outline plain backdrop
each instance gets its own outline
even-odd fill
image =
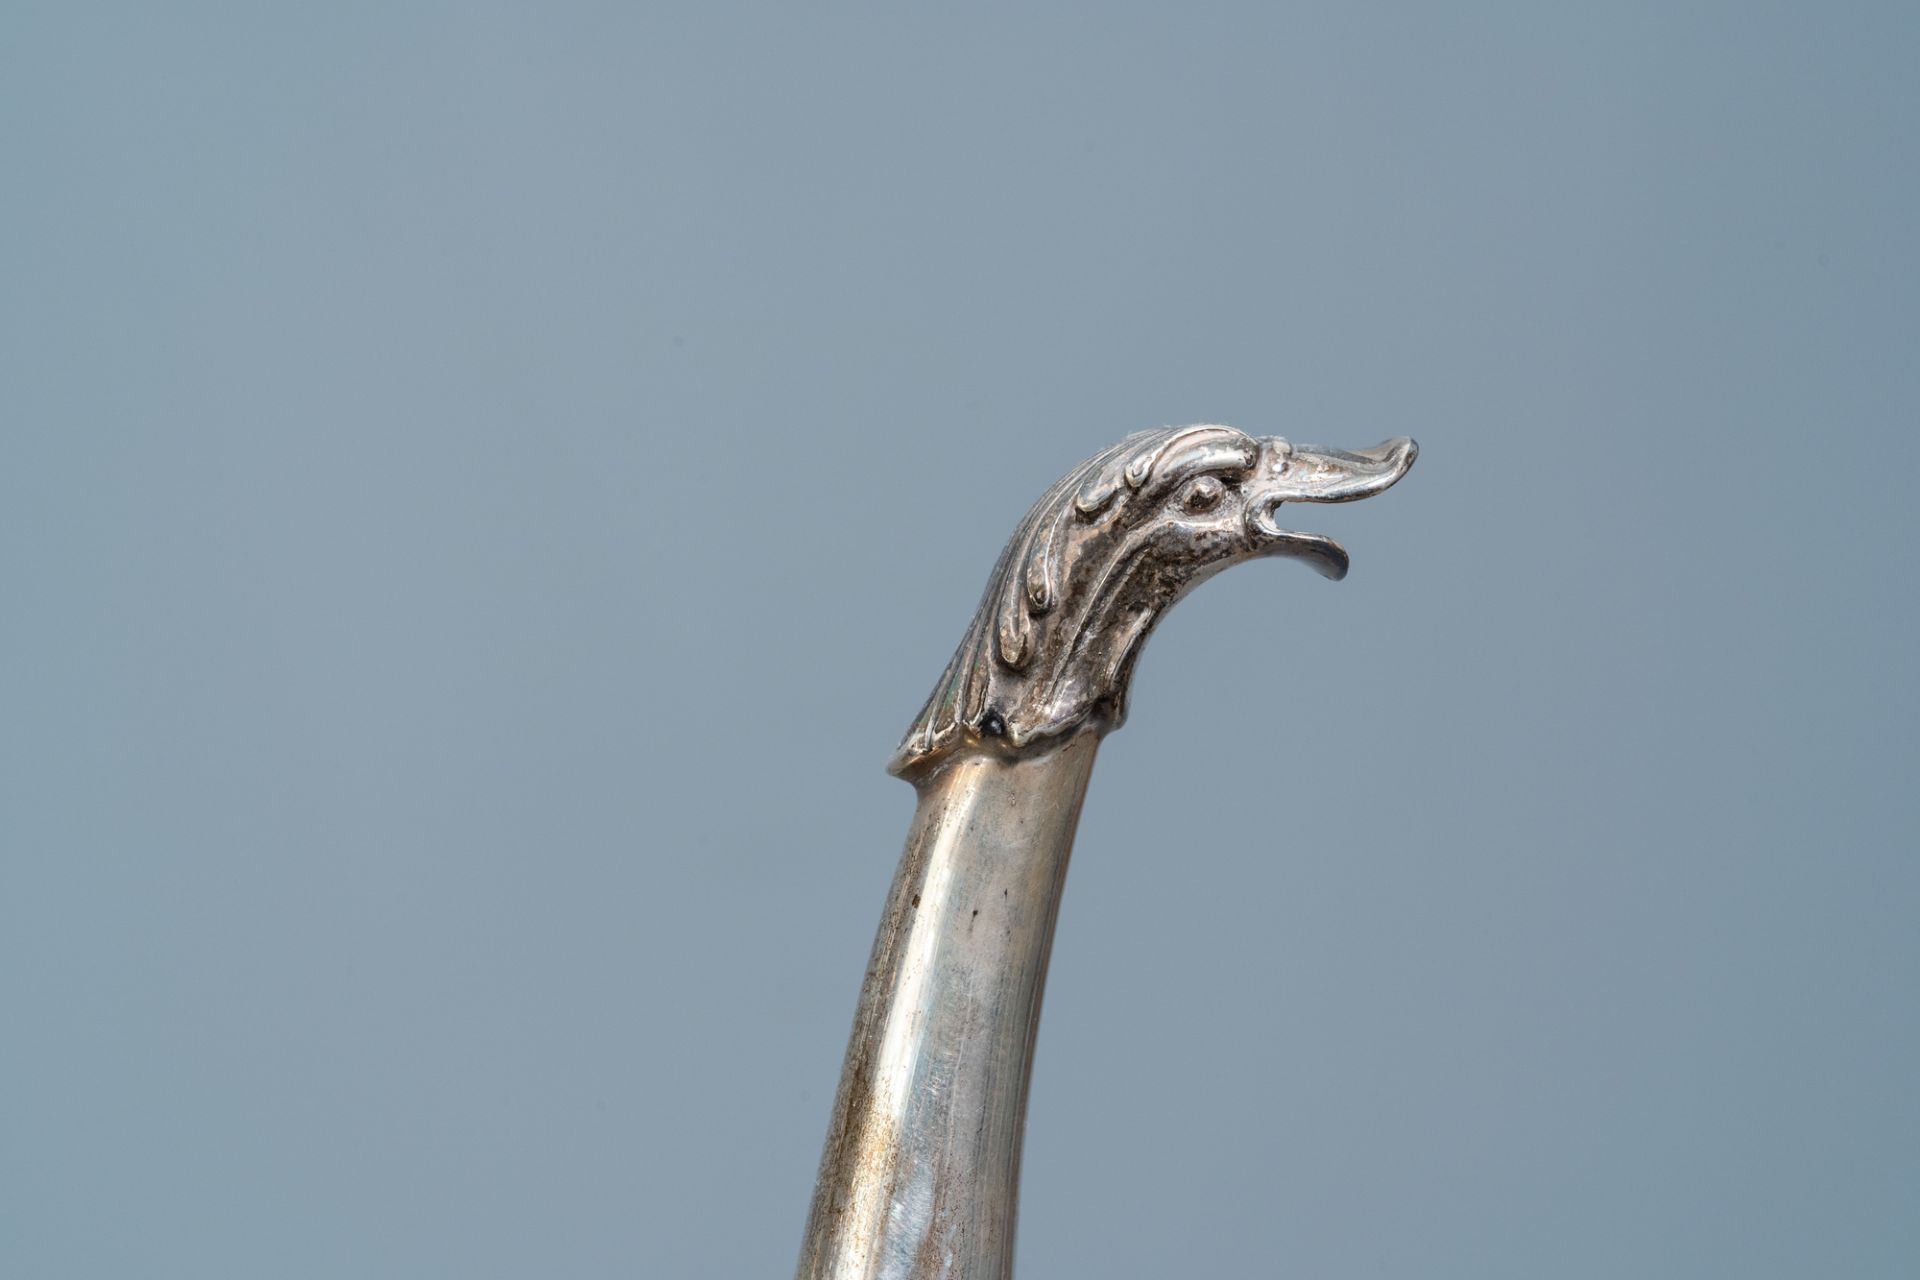
[[[1234,570],[1172,613],[1140,663],[1131,724],[1103,749],[1069,882],[1033,1085],[1019,1253],[1023,1276],[1912,1277],[1920,1258],[1920,805],[1916,801],[1916,466],[1920,464],[1920,10],[1909,4],[747,6],[627,4],[11,4],[0,28],[0,1273],[26,1277],[752,1277],[792,1268],[857,986],[913,798],[880,768],[957,641],[1003,537],[1055,475],[1129,430],[1206,419],[1337,446],[1416,435],[1421,464],[1380,500],[1295,514],[1354,551],[1341,585],[1280,561]]]

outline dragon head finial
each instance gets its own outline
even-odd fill
[[[1165,610],[1200,582],[1234,563],[1269,554],[1302,558],[1329,579],[1346,575],[1348,555],[1333,539],[1283,529],[1274,514],[1286,501],[1343,502],[1370,496],[1394,484],[1413,463],[1418,449],[1404,436],[1359,453],[1291,444],[1278,437],[1256,438],[1227,426],[1195,425],[1140,432],[1086,461],[1050,488],[1026,515],[1000,557],[974,620],[929,700],[888,765],[893,774],[913,778],[961,748],[1015,753],[1091,722],[1110,730],[1123,722],[1130,671],[1146,636]]]

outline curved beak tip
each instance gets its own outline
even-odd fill
[[[1402,436],[1392,438],[1368,449],[1358,451],[1360,456],[1390,470],[1394,480],[1405,474],[1416,461],[1419,451],[1417,443],[1412,437]]]
[[[1265,544],[1264,553],[1303,559],[1324,577],[1334,581],[1344,579],[1350,566],[1348,554],[1333,538],[1281,528],[1274,517],[1283,502],[1338,503],[1369,497],[1393,486],[1410,469],[1418,455],[1418,444],[1409,436],[1388,439],[1371,448],[1348,452],[1305,446],[1290,451],[1290,456],[1307,463],[1296,480],[1290,468],[1284,469],[1262,505],[1249,518],[1254,532]]]

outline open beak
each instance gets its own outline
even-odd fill
[[[1339,580],[1347,574],[1350,556],[1338,542],[1322,535],[1297,532],[1281,527],[1276,520],[1278,508],[1286,502],[1336,503],[1367,498],[1392,486],[1408,471],[1418,455],[1414,440],[1400,436],[1369,449],[1352,452],[1310,445],[1295,446],[1276,436],[1263,440],[1260,478],[1250,485],[1246,519],[1250,541],[1258,553],[1301,558],[1328,579]]]

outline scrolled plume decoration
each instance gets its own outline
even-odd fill
[[[1281,529],[1272,518],[1282,501],[1342,502],[1377,492],[1400,478],[1414,458],[1414,445],[1402,438],[1359,453],[1291,445],[1279,437],[1256,438],[1226,425],[1190,425],[1136,433],[1081,464],[1052,486],[1028,512],[1000,556],[972,625],[889,765],[891,773],[918,778],[961,747],[1018,754],[1084,725],[1110,730],[1124,722],[1130,673],[1143,642],[1161,615],[1192,587],[1233,563],[1262,555],[1303,557],[1329,578],[1345,575],[1347,555],[1332,539]]]

